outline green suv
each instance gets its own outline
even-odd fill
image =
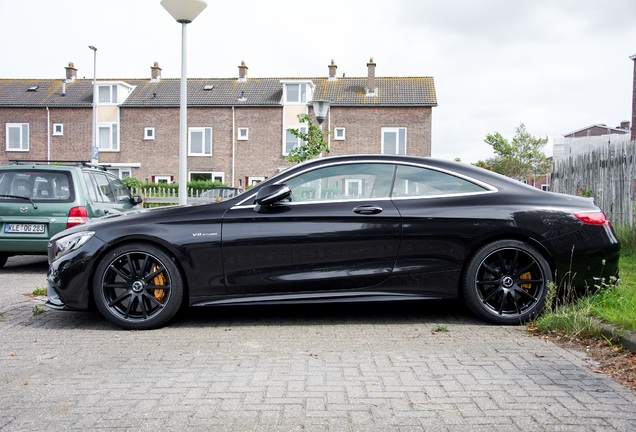
[[[15,255],[46,254],[49,238],[65,229],[84,223],[91,219],[140,208],[141,197],[133,197],[128,189],[118,177],[106,171],[106,166],[93,166],[86,162],[62,161],[58,162],[32,161],[11,161],[10,165],[0,167],[0,269],[4,266],[8,257]]]

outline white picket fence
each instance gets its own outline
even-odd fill
[[[178,205],[179,201],[177,190],[168,190],[160,188],[132,188],[132,195],[137,195],[142,197],[144,205],[148,204],[149,207],[158,206]],[[192,205],[207,204],[215,202],[215,200],[211,198],[199,197],[199,191],[192,189],[188,189],[187,203]]]

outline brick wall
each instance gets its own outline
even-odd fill
[[[0,152],[0,164],[7,164],[9,160],[17,159],[46,160],[48,151],[47,118],[47,108],[26,108],[21,109],[7,108],[0,108],[0,148],[4,151]],[[92,110],[84,108],[49,108],[50,122],[50,152],[52,160],[90,160],[91,152]],[[6,123],[29,123],[29,152],[11,151],[6,151],[7,142]],[[54,123],[63,123],[63,135],[54,137],[52,129]]]
[[[223,172],[227,184],[245,188],[247,177],[269,177],[288,165],[282,156],[283,142],[283,107],[236,107],[202,108],[188,108],[188,127],[211,127],[213,131],[212,156],[188,156],[188,171]],[[172,176],[178,183],[179,135],[179,108],[124,108],[120,110],[120,152],[99,152],[99,163],[141,164],[140,168],[133,168],[132,175],[143,181],[152,181],[153,176],[163,175]],[[382,127],[407,127],[407,155],[431,156],[431,107],[332,107],[323,128],[345,127],[346,139],[342,141],[331,140],[331,155],[381,153],[382,132]],[[64,136],[51,136],[51,159],[66,160],[90,160],[92,141],[92,110],[88,108],[51,108],[49,124],[60,123],[64,124]],[[0,162],[7,164],[9,159],[47,159],[47,113],[45,108],[19,109],[0,109],[0,122],[4,127],[0,136],[2,148],[6,148],[6,123],[30,123],[30,152],[2,152]],[[239,127],[248,127],[249,139],[244,141],[236,139],[233,146],[233,135]],[[145,127],[154,127],[155,140],[144,139]]]
[[[330,111],[329,125],[332,132],[330,136],[331,142],[331,150],[330,155],[361,154],[376,154],[381,152],[382,136],[382,127],[407,127],[407,154],[414,156],[431,156],[431,134],[432,108],[428,107],[409,108],[403,107],[374,107],[370,108],[332,107]],[[334,140],[333,128],[345,127],[345,141]]]

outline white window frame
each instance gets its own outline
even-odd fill
[[[249,140],[249,128],[245,127],[239,127],[237,133],[237,140],[243,140],[241,141]]]
[[[98,100],[98,104],[118,104],[118,84],[97,84]],[[101,90],[104,89],[104,91]]]
[[[280,82],[283,88],[283,93],[281,101],[282,105],[306,105],[311,100],[315,86],[311,80],[281,80]],[[290,95],[291,86],[298,87],[298,95],[292,99]]]
[[[407,128],[405,127],[383,127],[381,130],[381,154],[406,155],[408,150],[407,145],[408,141]],[[394,134],[396,142],[396,152],[387,153],[385,146],[385,138],[387,134]],[[403,147],[403,153],[399,151],[402,144],[400,141],[400,132],[403,131],[404,140]]]
[[[307,126],[299,125],[286,126],[283,136],[283,145],[282,152],[283,156],[287,156],[292,149],[299,147],[306,142],[297,137],[291,135],[290,129],[297,129],[304,133],[307,133]],[[295,138],[296,142],[289,150],[287,145],[288,141],[288,133],[291,137]]]
[[[362,197],[363,193],[362,188],[363,184],[363,180],[361,179],[345,179],[345,196],[355,198]],[[357,195],[353,195],[351,194],[352,190],[352,185],[355,185],[355,189],[356,189],[358,193]]]
[[[250,187],[258,184],[266,179],[264,176],[250,176],[246,179],[248,180],[247,187]]]
[[[190,127],[188,130],[188,156],[212,156],[213,152],[212,144],[213,142],[213,132],[211,127]],[[203,138],[202,148],[202,152],[192,152],[192,135],[195,133],[201,133]],[[206,148],[209,144],[209,152],[206,152]],[[206,137],[209,136],[209,142],[205,142],[207,141]]]
[[[286,104],[306,104],[308,99],[308,83],[299,82],[297,83],[285,83],[285,92],[284,99]],[[290,90],[292,86],[294,87],[298,87],[297,97],[292,100],[290,97]]]
[[[145,127],[144,130],[144,140],[155,140],[155,128],[153,127]]]
[[[169,175],[155,175],[154,178],[154,183],[157,184],[163,183],[170,184],[172,183],[172,177]]]
[[[550,191],[550,184],[542,184],[541,186],[541,190],[546,191]]]
[[[64,134],[64,125],[61,123],[53,123],[53,128],[52,135],[55,136],[63,136]]]
[[[334,128],[333,139],[334,141],[345,140],[345,137],[346,131],[344,127],[336,127],[338,128]]]
[[[98,128],[97,139],[97,146],[100,152],[119,152],[119,128],[117,123],[98,123],[97,128]],[[106,143],[102,140],[102,136],[101,131],[107,129],[109,130],[108,135],[109,139]]]
[[[30,150],[30,142],[29,138],[30,132],[30,127],[29,123],[6,123],[6,151],[27,152]],[[19,142],[17,147],[11,147],[10,134],[15,132],[16,128],[19,136]]]
[[[205,174],[210,175],[210,179],[208,180],[215,182],[225,183],[225,174],[224,172],[202,171],[190,171],[188,174],[189,181],[194,181],[192,178],[193,174],[200,174],[198,175]]]

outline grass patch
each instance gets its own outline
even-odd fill
[[[625,329],[636,330],[636,254],[630,250],[622,254],[619,266],[621,282],[618,286],[607,285],[599,288],[596,293],[584,296],[572,302],[568,302],[547,308],[545,312],[535,320],[533,324],[540,332],[547,333],[552,331],[584,338],[597,337],[601,336],[601,329],[599,325],[599,320]],[[553,299],[548,299],[548,304],[551,304]]]
[[[35,296],[46,296],[47,294],[47,288],[43,286],[42,287],[38,287],[33,290],[32,295]]]

